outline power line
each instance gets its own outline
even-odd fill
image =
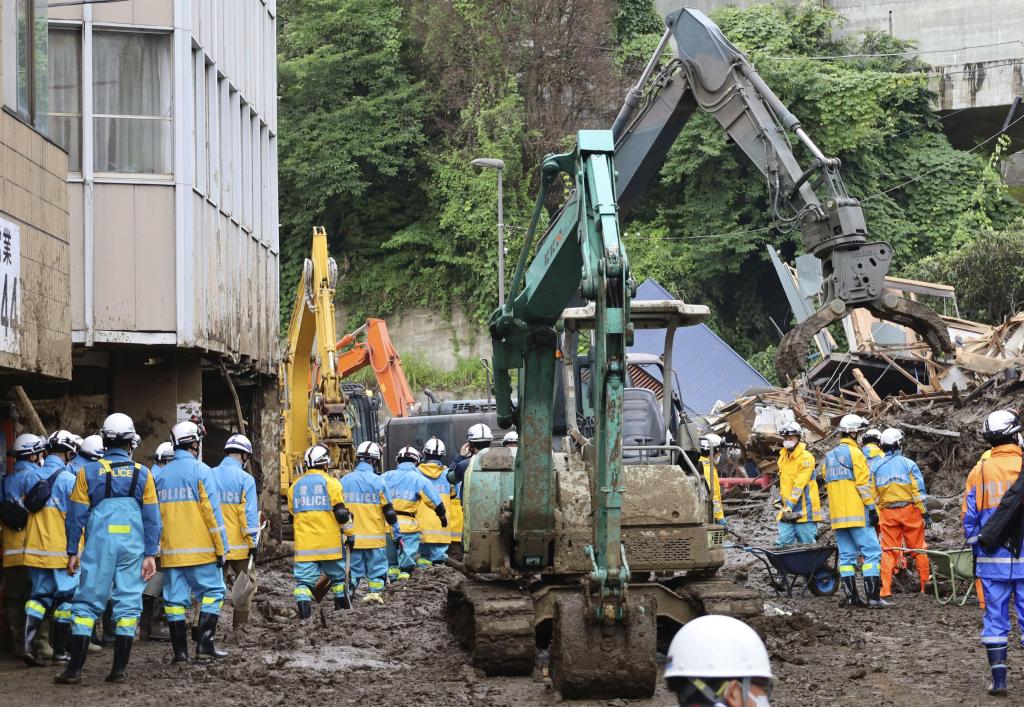
[[[787,60],[809,59],[814,60],[827,60],[857,58],[875,58],[957,52],[965,50],[1017,44],[1024,46],[1024,40],[1009,40],[1009,41],[945,49],[927,50],[923,51],[913,50],[902,52],[878,53],[860,53],[840,55],[800,56],[785,56],[765,55],[765,58]]]
[[[954,161],[948,161],[914,177],[902,183],[880,192],[871,195],[860,200],[862,203],[902,188],[912,183],[919,181],[923,178],[939,170],[952,165]],[[963,151],[963,154],[968,154],[977,150],[1001,135],[1010,127],[1024,119],[1023,115],[1010,123],[1005,128],[1000,130],[969,150]]]

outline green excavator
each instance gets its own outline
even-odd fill
[[[490,317],[498,423],[519,429],[519,449],[491,449],[474,457],[463,481],[465,576],[450,587],[446,609],[449,629],[471,652],[474,664],[490,674],[529,674],[534,668],[537,645],[548,648],[553,685],[566,697],[637,697],[653,695],[657,680],[656,647],[672,628],[702,613],[750,614],[762,610],[756,594],[715,576],[724,562],[723,531],[713,524],[708,489],[691,461],[696,438],[693,428],[672,412],[671,340],[665,350],[663,409],[649,391],[629,386],[626,351],[637,327],[674,328],[702,320],[708,309],[676,301],[632,302],[635,289],[620,223],[660,167],[684,123],[698,109],[712,114],[739,149],[762,171],[772,192],[776,219],[801,229],[806,250],[822,260],[826,306],[785,337],[777,364],[785,379],[801,369],[812,335],[856,306],[867,308],[878,317],[914,328],[939,356],[951,351],[947,331],[935,312],[882,291],[893,250],[887,243],[869,242],[862,207],[844,188],[838,159],[826,157],[739,50],[700,11],[684,9],[669,15],[661,42],[610,129],[579,131],[574,151],[545,157],[540,190],[506,303]],[[538,221],[551,187],[563,173],[573,180],[570,194],[532,253]],[[559,386],[564,391],[567,435],[552,444],[554,398]],[[578,373],[580,335],[589,339],[588,375],[584,383]],[[811,159],[803,167],[789,144],[788,132],[803,145]],[[674,42],[675,56],[663,63],[661,54]],[[516,372],[517,396],[513,399],[512,372]]]

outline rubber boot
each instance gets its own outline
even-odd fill
[[[111,671],[108,675],[105,680],[112,683],[122,683],[126,681],[125,671],[130,658],[133,640],[133,636],[116,635],[115,638],[113,663]]]
[[[891,603],[880,598],[880,589],[881,585],[879,577],[864,577],[865,593],[867,597],[867,607],[874,609],[881,609],[891,607]]]
[[[65,669],[62,673],[55,676],[54,682],[61,684],[79,684],[81,681],[81,673],[85,663],[90,640],[88,636],[72,634],[69,640],[70,656],[69,661]]]
[[[297,602],[298,615],[300,620],[306,620],[311,617],[312,609],[312,602],[306,601]]]
[[[840,600],[840,606],[843,607],[847,606],[860,607],[866,606],[863,600],[860,598],[856,582],[856,575],[850,575],[841,577],[841,584],[843,596]]]
[[[199,615],[199,638],[196,649],[196,658],[211,658],[218,659],[226,657],[228,653],[217,648],[214,639],[219,616],[211,613],[205,613],[201,612]]]
[[[190,661],[188,641],[188,628],[185,621],[168,621],[168,628],[173,654],[172,663],[186,663]]]
[[[1006,644],[999,645],[987,646],[987,652],[992,678],[988,691],[989,694],[995,696],[1005,696],[1007,693],[1007,667],[1006,662],[1007,658],[1008,648]]]
[[[52,661],[54,664],[61,663],[67,663],[70,657],[68,653],[68,643],[71,632],[71,623],[67,622],[56,622],[53,627],[52,636],[53,651],[54,655]]]
[[[347,592],[343,594],[334,594],[334,606],[336,610],[347,610],[352,608],[350,594]]]
[[[52,617],[48,616],[44,618],[35,638],[34,645],[34,653],[37,658],[44,661],[51,661],[54,655],[50,640],[51,626],[53,622]]]
[[[24,652],[23,659],[27,666],[32,667],[38,667],[44,665],[43,659],[38,655],[37,648],[37,638],[40,628],[43,623],[43,619],[30,615],[26,615],[24,631],[23,635],[24,639],[23,648]]]
[[[168,623],[164,609],[162,600],[154,599],[148,625],[148,640],[168,640],[170,636]]]
[[[115,644],[116,632],[116,625],[113,619],[112,612],[113,609],[112,604],[108,603],[106,611],[102,614],[102,629],[103,633],[102,642],[104,646]]]
[[[26,623],[26,617],[23,610],[12,604],[7,605],[5,613],[7,624],[10,629],[14,654],[14,657],[26,660],[28,655],[25,648],[25,640],[24,631]]]

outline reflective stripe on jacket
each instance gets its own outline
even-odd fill
[[[353,529],[355,537],[354,549],[373,549],[385,547],[389,527],[384,518],[383,507],[391,503],[383,479],[375,473],[371,465],[365,462],[359,462],[353,471],[345,475],[340,481],[343,491],[346,506],[353,516]]]
[[[916,463],[904,456],[896,449],[880,457],[870,458],[869,463],[876,486],[877,504],[879,508],[886,508],[896,505],[905,505],[913,503],[923,515],[926,511],[923,496],[918,485],[917,478],[920,473]]]
[[[699,460],[702,466],[703,474],[712,497],[714,514],[714,521],[724,520],[724,512],[721,497],[721,491],[718,472],[716,467],[707,456],[701,456]]]
[[[334,506],[345,502],[342,486],[338,480],[317,469],[311,469],[298,478],[288,490],[288,508],[294,519],[294,558],[295,562],[331,560],[341,559],[343,555],[343,532],[333,512]]]
[[[796,511],[801,515],[795,522],[817,522],[822,520],[819,491],[815,476],[815,459],[801,441],[793,450],[781,449],[778,462],[780,495],[783,505],[777,517],[781,522],[783,511]]]
[[[211,475],[220,504],[226,530],[228,549],[226,560],[248,559],[250,548],[255,544],[260,522],[256,486],[254,478],[246,471],[239,460],[227,455],[218,466],[213,469]]]
[[[829,514],[832,529],[862,527],[866,526],[866,510],[875,507],[875,494],[868,465],[862,452],[853,439],[844,437],[838,446],[827,453],[820,468],[820,475],[825,479],[829,503]]]
[[[156,485],[163,525],[161,544],[161,568],[196,566],[214,562],[218,556],[224,556],[228,545],[224,520],[216,490],[216,484],[211,480],[212,470],[186,450],[176,449],[172,460],[162,469],[156,480]]]
[[[447,528],[442,528],[440,520],[435,513],[424,504],[418,509],[416,518],[420,528],[421,535],[420,539],[421,543],[450,545],[451,537]],[[452,485],[447,478],[447,467],[434,462],[426,462],[419,465],[419,470],[422,475],[433,488],[440,500],[446,507],[450,506]]]
[[[431,511],[443,502],[430,480],[420,473],[416,465],[411,462],[400,462],[396,469],[386,472],[383,477],[387,491],[398,517],[399,531],[405,533],[418,532],[420,528],[417,518],[419,510],[424,506]]]
[[[60,472],[51,487],[51,494],[44,507],[35,513],[30,513],[25,533],[25,566],[48,569],[57,569],[65,567],[67,563],[65,521],[71,493],[75,483],[75,476],[59,457],[52,455],[46,458],[43,467],[33,467],[25,481],[28,489],[41,480],[47,480],[55,473]]]
[[[978,537],[986,521],[992,516],[1006,492],[1018,478],[1022,464],[1022,449],[1015,444],[1005,444],[993,448],[989,458],[980,460],[969,473],[962,505],[963,525],[966,542],[971,545],[974,551],[976,566],[975,574],[979,577],[999,580],[1024,579],[1024,556],[1016,558],[1003,546],[994,551],[988,551],[978,543]]]
[[[70,503],[66,518],[67,554],[77,553],[92,508],[107,498],[107,481],[109,475],[110,487],[110,498],[125,498],[129,496],[133,474],[138,470],[134,498],[142,510],[144,556],[154,556],[159,552],[162,528],[162,519],[153,476],[147,467],[132,461],[128,453],[121,449],[111,449],[106,452],[101,460],[88,463],[78,472],[70,498]]]

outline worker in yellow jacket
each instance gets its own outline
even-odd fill
[[[326,474],[331,460],[329,449],[318,444],[307,449],[304,455],[305,473],[288,488],[288,509],[293,517],[294,539],[294,564],[293,571],[296,583],[293,593],[297,606],[299,619],[306,620],[312,615],[313,590],[322,573],[329,578],[336,609],[352,607],[345,580],[344,549],[345,537],[354,534],[351,515],[346,507],[342,486],[339,480]]]
[[[718,434],[710,433],[701,437],[699,441],[701,453],[699,460],[702,466],[703,475],[712,498],[714,523],[721,525],[726,525],[721,497],[721,492],[717,464],[717,456],[721,448],[723,440]]]
[[[231,570],[237,583],[243,574],[247,576],[249,588],[244,596],[234,598],[232,621],[233,628],[238,628],[248,622],[252,599],[257,589],[255,568],[249,557],[256,552],[260,534],[260,517],[255,479],[245,468],[253,453],[252,442],[243,434],[233,434],[227,441],[224,448],[225,456],[221,462],[212,472],[225,524],[228,546],[224,571]]]
[[[778,536],[774,545],[785,547],[796,543],[807,544],[815,542],[818,522],[822,519],[818,486],[815,478],[815,460],[802,440],[803,428],[793,421],[780,426],[779,432],[783,439],[783,447],[780,451],[778,464],[780,497],[783,506],[778,515]]]
[[[388,532],[398,533],[398,517],[390,498],[384,481],[378,472],[381,463],[382,449],[376,442],[364,441],[358,446],[356,454],[357,463],[354,470],[342,477],[341,482],[346,505],[353,518],[353,531],[349,564],[350,583],[349,590],[353,596],[362,578],[367,579],[368,593],[361,599],[365,603],[383,604],[383,592],[389,567],[386,548]]]
[[[851,414],[843,417],[838,425],[842,436],[839,444],[827,453],[821,468],[821,475],[826,482],[831,526],[834,531],[839,551],[839,567],[844,595],[841,605],[864,606],[882,608],[888,605],[879,596],[881,591],[880,574],[881,547],[875,530],[879,521],[875,501],[875,490],[866,459],[855,438],[858,431],[866,427],[868,423],[861,416]],[[855,573],[858,556],[863,558],[862,571],[867,602],[862,601],[857,590]]]
[[[420,531],[419,556],[416,561],[419,568],[426,568],[441,564],[446,560],[451,537],[448,531],[449,522],[447,517],[438,515],[425,504],[421,504],[418,509],[416,518]],[[452,486],[447,477],[448,470],[443,461],[446,452],[443,444],[438,438],[433,438],[427,442],[422,451],[423,462],[417,466],[420,472],[434,488],[441,501],[441,506],[451,507]]]
[[[225,526],[216,485],[212,478],[211,469],[198,459],[202,435],[197,425],[190,421],[183,421],[172,427],[171,435],[175,450],[173,459],[155,476],[162,520],[161,553],[161,569],[164,581],[163,596],[173,651],[173,662],[187,662],[189,658],[186,613],[194,594],[200,604],[196,656],[204,658],[221,658],[228,655],[215,646],[214,636],[225,595],[225,586],[222,572],[228,545]]]

